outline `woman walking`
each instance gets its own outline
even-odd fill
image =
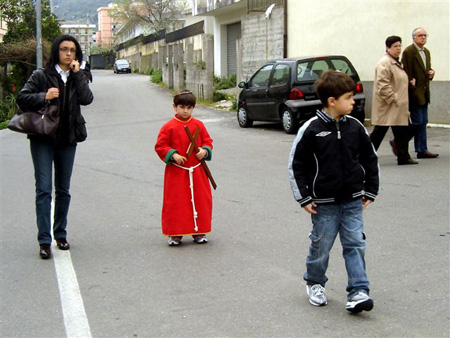
[[[397,157],[397,161],[398,165],[418,164],[418,162],[412,159],[408,151],[408,144],[410,139],[414,136],[414,132],[409,125],[408,94],[408,77],[399,59],[401,53],[402,41],[400,37],[396,36],[391,36],[386,39],[386,54],[381,58],[376,67],[373,91],[372,112],[372,124],[375,126],[370,136],[370,138],[375,148],[378,149],[389,127],[391,127],[395,138],[390,142],[394,153]]]
[[[25,111],[36,111],[47,105],[51,104],[59,106],[60,123],[56,139],[45,136],[28,135],[35,174],[36,194],[36,215],[38,231],[39,254],[42,259],[51,259],[51,245],[52,241],[51,226],[51,211],[53,171],[54,165],[55,199],[53,230],[53,237],[56,241],[57,247],[62,250],[69,250],[70,246],[67,240],[67,218],[71,196],[69,190],[77,143],[83,141],[86,137],[84,120],[81,114],[80,105],[89,105],[93,100],[93,95],[88,85],[88,79],[79,68],[83,57],[81,48],[75,37],[64,35],[55,39],[52,45],[50,59],[44,69],[39,69],[34,72],[18,95],[17,102],[20,108]]]

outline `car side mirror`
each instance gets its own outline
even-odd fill
[[[239,83],[238,86],[239,88],[246,89],[248,87],[246,82],[244,81],[243,81]]]

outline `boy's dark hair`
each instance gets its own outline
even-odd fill
[[[387,48],[390,48],[394,43],[399,42],[401,43],[402,41],[401,37],[397,36],[390,36],[386,39],[385,44]]]
[[[196,98],[194,94],[190,91],[188,90],[184,90],[179,92],[174,96],[173,102],[175,106],[182,105],[188,106],[195,107],[196,103]]]
[[[354,92],[356,88],[356,85],[352,78],[346,74],[339,72],[335,70],[328,70],[323,72],[321,76],[314,84],[316,92],[324,107],[328,107],[328,98],[333,97],[337,99],[344,94],[350,92]]]
[[[47,64],[48,67],[52,67],[59,63],[59,45],[64,41],[69,41],[74,42],[74,43],[76,47],[76,60],[81,64],[83,57],[83,56],[80,44],[78,42],[73,36],[69,35],[61,35],[54,40],[51,47],[51,51],[50,58]]]

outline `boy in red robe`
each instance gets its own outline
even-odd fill
[[[210,160],[212,156],[212,140],[202,122],[192,117],[193,112],[196,102],[196,96],[191,92],[186,90],[178,93],[174,96],[173,105],[176,115],[162,126],[155,145],[155,150],[162,161],[166,163],[164,182],[164,190],[162,214],[162,231],[164,236],[169,236],[169,246],[176,246],[180,244],[183,236],[192,235],[195,243],[201,244],[207,242],[205,234],[211,232],[212,204],[212,198],[210,184],[207,176],[199,160]],[[191,142],[185,130],[186,125],[193,136],[198,128],[198,134],[195,139],[198,150],[197,154],[192,151],[191,156],[187,155]]]

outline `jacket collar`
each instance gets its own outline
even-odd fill
[[[328,123],[333,123],[337,122],[335,119],[328,114],[322,109],[321,111],[317,110],[316,115],[325,122]],[[347,120],[347,116],[345,115],[341,117],[339,121],[341,122],[345,122]]]

